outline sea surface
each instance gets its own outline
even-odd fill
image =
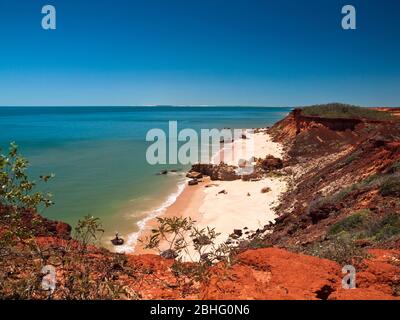
[[[3,154],[11,141],[15,141],[19,146],[21,154],[30,160],[29,174],[36,182],[41,174],[55,173],[55,178],[45,185],[38,185],[41,190],[51,192],[54,196],[55,206],[42,212],[44,216],[74,224],[85,215],[91,215],[101,218],[105,233],[102,239],[103,245],[109,246],[109,241],[116,231],[132,241],[135,239],[135,235],[149,218],[160,213],[168,206],[172,204],[183,189],[185,178],[184,172],[188,165],[149,165],[146,160],[146,150],[153,143],[145,141],[148,130],[155,128],[163,129],[168,135],[168,121],[177,121],[178,129],[191,128],[196,130],[218,128],[253,128],[270,126],[285,116],[292,108],[252,107],[0,107],[0,146]],[[156,175],[164,168],[178,171],[165,175]]]

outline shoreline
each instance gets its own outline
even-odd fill
[[[141,231],[137,241],[133,250],[133,254],[151,254],[158,253],[154,250],[149,250],[144,248],[142,244],[139,240],[143,240],[152,234],[150,231],[158,225],[157,217],[167,218],[176,217],[189,217],[197,222],[200,217],[199,209],[203,202],[205,198],[205,194],[203,192],[204,187],[211,181],[207,178],[206,178],[196,186],[190,186],[190,187],[186,185],[183,191],[177,198],[174,203],[169,206],[163,213],[147,221],[146,225]]]
[[[163,201],[159,207],[151,212],[148,216],[136,222],[139,229],[138,231],[129,233],[125,242],[122,246],[114,246],[114,251],[120,253],[135,253],[135,249],[139,243],[139,241],[144,233],[149,229],[148,225],[153,225],[152,221],[156,222],[156,218],[164,215],[169,208],[174,205],[187,188],[187,183],[186,179],[176,185],[177,190],[169,195],[166,200]],[[112,237],[108,240],[111,241]]]
[[[185,185],[183,190],[173,203],[160,214],[147,220],[136,238],[142,240],[151,235],[151,230],[158,225],[156,217],[191,217],[199,228],[211,227],[221,234],[216,240],[216,245],[225,242],[234,229],[244,229],[249,232],[255,231],[267,224],[274,221],[277,217],[273,209],[279,202],[279,197],[286,189],[286,180],[281,177],[267,177],[257,181],[244,181],[240,180],[230,181],[213,181],[208,177],[203,177],[198,185],[192,186]],[[266,133],[266,129],[260,129],[247,140],[243,140],[246,148],[248,143],[254,143],[254,156],[260,158],[270,155],[281,158],[283,154],[283,149],[281,145],[272,141],[270,136]],[[145,250],[141,241],[136,241],[130,253],[135,255],[142,254],[154,254],[159,252],[152,250]],[[224,156],[237,160],[237,156],[234,151]],[[270,192],[262,193],[262,188],[269,188]],[[224,189],[226,193],[221,194]]]

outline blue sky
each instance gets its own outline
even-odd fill
[[[0,0],[0,105],[151,105],[160,104],[183,105],[246,105],[289,106],[338,101],[370,106],[379,105],[400,106],[400,0],[299,1],[295,0],[111,0]],[[47,32],[41,28],[41,7],[46,4],[55,5],[57,12],[57,30]],[[357,11],[357,30],[344,31],[341,27],[341,7],[346,4],[353,4]]]

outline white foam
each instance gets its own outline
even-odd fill
[[[177,191],[168,196],[168,198],[162,203],[160,207],[153,211],[147,212],[145,218],[137,222],[137,224],[139,231],[129,234],[127,240],[124,245],[116,247],[114,251],[121,253],[132,253],[134,250],[140,235],[145,228],[148,221],[157,217],[166,211],[167,208],[174,204],[177,199],[184,190],[187,183],[187,179],[183,180],[185,181],[179,183],[177,187]]]

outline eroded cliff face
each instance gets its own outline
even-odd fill
[[[267,299],[400,299],[400,244],[397,232],[400,210],[398,180],[400,153],[400,125],[396,121],[371,123],[359,120],[348,122],[345,126],[334,119],[306,119],[295,111],[271,128],[269,133],[285,145],[286,153],[283,170],[291,179],[291,188],[283,195],[281,204],[277,210],[279,217],[274,226],[267,226],[253,234],[242,244],[231,265],[217,264],[209,269],[206,277],[199,279],[177,272],[171,259],[165,259],[155,255],[129,255],[117,254],[92,246],[83,249],[70,235],[71,229],[67,224],[50,221],[30,212],[26,212],[23,222],[33,230],[33,237],[28,241],[17,241],[11,246],[2,246],[0,253],[0,298],[46,299],[48,294],[41,289],[42,269],[44,265],[54,265],[57,273],[57,287],[51,298],[58,299]],[[356,266],[356,289],[347,290],[342,287],[342,265],[340,258],[347,259]],[[8,228],[1,216],[5,211],[0,209],[0,234],[4,235]],[[342,245],[334,242],[337,235],[347,235],[346,242]]]
[[[390,214],[398,215],[400,211],[400,203],[398,194],[400,151],[400,122],[393,121],[361,122],[355,125],[353,130],[349,128],[343,131],[341,127],[335,127],[332,122],[341,120],[331,119],[328,126],[325,121],[320,122],[315,116],[313,121],[302,122],[302,117],[295,112],[269,130],[275,139],[283,143],[287,151],[286,170],[292,174],[291,189],[284,194],[278,211],[279,217],[272,233],[268,238],[269,243],[282,246],[305,245],[324,239],[330,226],[357,211],[362,210],[371,211],[371,223]],[[300,120],[300,129],[296,133],[293,129]],[[379,246],[390,246],[391,241],[379,243]],[[288,131],[293,135],[289,138],[281,133]],[[384,188],[390,189],[385,193]],[[395,243],[399,243],[398,238]]]

